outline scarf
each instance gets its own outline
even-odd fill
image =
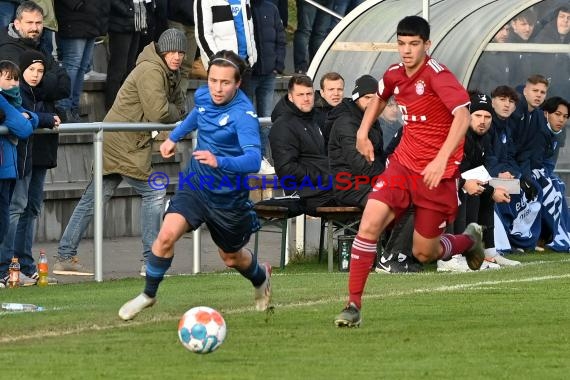
[[[4,89],[1,90],[1,94],[5,97],[10,104],[16,108],[21,107],[22,103],[22,99],[19,86],[15,86],[11,88],[6,90]]]
[[[151,2],[148,0],[133,0],[134,14],[134,19],[135,31],[141,32],[145,33],[147,29],[147,24],[146,17],[147,19],[146,11],[145,2]]]

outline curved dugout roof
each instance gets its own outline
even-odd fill
[[[363,74],[369,74],[379,78],[390,64],[400,61],[396,49],[383,45],[385,42],[396,43],[396,27],[399,20],[408,15],[422,15],[422,0],[367,0],[342,19],[326,38],[311,63],[308,73],[317,82],[324,73],[331,71],[339,72],[345,79],[347,91],[350,91],[356,79]],[[466,88],[472,72],[481,54],[494,35],[514,16],[542,0],[478,0],[474,1],[456,0],[431,0],[429,11],[432,47],[430,54],[448,67]]]

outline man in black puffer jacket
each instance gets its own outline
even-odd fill
[[[288,86],[288,93],[277,104],[271,116],[273,124],[269,136],[270,145],[274,160],[276,173],[282,182],[286,193],[290,194],[295,192],[299,195],[308,215],[315,215],[317,207],[328,206],[336,204],[332,188],[332,177],[323,137],[319,128],[314,119],[314,93],[312,79],[305,75],[294,75],[290,80]]]
[[[334,180],[335,196],[340,203],[353,206],[358,206],[364,209],[368,194],[372,187],[370,181],[385,170],[383,155],[383,142],[382,133],[379,122],[375,122],[369,133],[369,137],[375,150],[375,155],[378,159],[369,164],[356,148],[356,135],[368,103],[376,94],[378,87],[378,81],[370,75],[365,75],[357,79],[355,88],[352,94],[352,99],[343,99],[341,103],[330,111],[325,124],[330,126],[330,132],[328,152],[332,172],[335,176]],[[356,180],[356,176],[365,176],[369,180],[365,183]]]

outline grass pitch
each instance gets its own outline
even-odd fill
[[[140,314],[133,322],[123,322],[116,316],[119,306],[142,291],[144,279],[0,290],[0,302],[34,303],[45,307],[47,311],[36,313],[0,313],[0,357],[6,378],[33,379],[169,379],[173,378],[222,379],[567,379],[570,368],[569,314],[570,256],[558,254],[532,254],[515,256],[526,264],[520,267],[474,273],[435,273],[433,265],[423,274],[405,275],[370,274],[364,299],[362,328],[340,329],[333,326],[333,318],[344,305],[347,286],[347,273],[326,273],[326,264],[304,263],[292,264],[284,271],[273,272],[274,314],[258,313],[253,309],[253,291],[248,281],[233,273],[225,273],[169,277],[161,284],[156,305]],[[194,354],[184,349],[177,337],[177,321],[187,309],[199,305],[214,307],[223,314],[228,327],[227,341],[215,352],[208,355]]]

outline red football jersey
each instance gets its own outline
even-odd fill
[[[404,123],[404,127],[402,139],[395,151],[394,156],[401,164],[415,172],[421,173],[428,163],[434,159],[446,139],[453,120],[453,113],[456,108],[468,106],[470,102],[467,92],[450,71],[434,59],[426,56],[423,67],[411,77],[407,77],[403,63],[391,65],[384,74],[383,78],[379,82],[378,95],[386,101],[393,95],[400,109]],[[463,156],[463,141],[449,158],[446,169],[442,178],[452,178],[458,174],[458,167]]]

